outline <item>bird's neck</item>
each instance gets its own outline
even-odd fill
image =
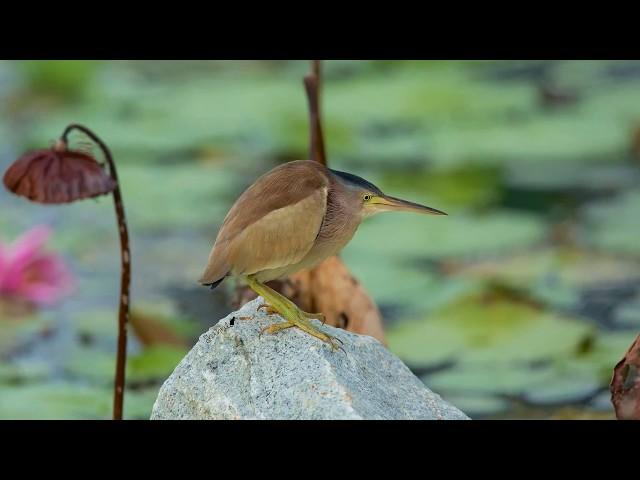
[[[360,210],[354,207],[354,203],[349,197],[350,193],[347,188],[338,182],[334,182],[330,187],[327,197],[327,206],[324,220],[319,235],[326,239],[333,239],[337,244],[346,245],[355,233],[362,219],[361,217]]]

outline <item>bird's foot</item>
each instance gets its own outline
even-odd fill
[[[324,314],[310,314],[303,311],[293,304],[291,308],[285,309],[281,312],[269,305],[262,305],[259,309],[263,307],[270,314],[277,313],[287,320],[264,328],[260,332],[260,336],[264,333],[273,334],[285,329],[296,327],[330,345],[332,350],[341,350],[346,353],[340,344],[344,343],[338,338],[325,333],[313,325],[310,319],[324,320]]]
[[[278,313],[278,311],[273,307],[267,304],[263,304],[259,306],[258,306],[257,310],[264,310],[267,315],[279,314]]]
[[[332,350],[345,350],[338,344],[343,342],[337,338],[327,334],[313,325],[310,319],[315,319],[324,320],[324,315],[320,314],[311,314],[303,311],[293,302],[281,294],[258,281],[250,274],[247,278],[248,284],[257,294],[261,296],[268,305],[262,305],[258,308],[268,308],[268,311],[275,313],[276,312],[285,319],[285,323],[279,323],[266,328],[260,331],[272,334],[284,329],[294,326],[330,345]]]
[[[325,315],[321,313],[311,313],[300,310],[301,313],[308,319],[316,319],[322,321],[323,325],[326,322]],[[270,305],[266,304],[261,304],[256,310],[264,310],[267,315],[279,314],[278,310]]]

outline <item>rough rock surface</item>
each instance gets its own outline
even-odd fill
[[[269,315],[256,308],[264,302],[258,297],[210,328],[180,363],[162,386],[152,411],[151,419],[469,419],[466,415],[429,390],[400,360],[372,337],[359,335],[324,325],[320,328],[343,341],[346,353],[331,350],[330,346],[296,328],[287,329],[272,335],[259,335],[260,329],[282,319],[276,315]]]

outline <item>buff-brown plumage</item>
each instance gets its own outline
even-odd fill
[[[279,268],[299,262],[312,247],[324,217],[329,181],[326,169],[316,162],[306,161],[296,161],[282,165],[263,175],[240,196],[228,213],[218,234],[205,271],[200,280],[204,284],[213,284],[228,275],[247,275],[266,270]]]
[[[290,162],[277,167],[260,177],[239,197],[226,216],[218,234],[200,282],[215,287],[227,276],[251,276],[260,282],[276,279],[313,266],[327,258],[338,253],[352,238],[363,218],[379,211],[392,209],[420,211],[424,213],[443,213],[433,209],[386,196],[376,187],[365,180],[350,174],[331,170],[317,162],[303,160]]]

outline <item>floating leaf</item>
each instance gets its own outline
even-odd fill
[[[14,384],[46,380],[45,379],[50,375],[51,371],[50,365],[42,361],[21,361],[9,363],[0,363],[0,383]]]
[[[501,298],[483,300],[482,296],[471,296],[431,314],[422,321],[404,322],[389,331],[388,340],[391,350],[410,364],[424,366],[442,361],[459,359],[469,362],[530,362],[565,355],[575,350],[580,341],[593,329],[578,320],[546,312],[526,303]]]
[[[388,192],[393,192],[393,195],[403,198],[412,198],[414,201],[428,205],[438,205],[479,209],[495,203],[499,200],[502,193],[500,184],[501,180],[500,170],[494,166],[472,165],[459,166],[445,170],[427,171],[423,173],[415,172],[391,172],[383,175],[379,183]]]
[[[386,256],[396,259],[461,257],[465,256],[472,257],[476,255],[498,253],[504,254],[511,250],[525,249],[544,239],[545,229],[543,222],[534,216],[501,212],[488,215],[451,215],[447,217],[429,217],[407,214],[384,214],[366,221],[362,224],[348,248],[358,249],[374,258]],[[393,231],[393,242],[387,241]]]
[[[127,213],[138,230],[147,229],[158,230],[185,227],[192,228],[205,227],[209,228],[213,225],[222,221],[227,210],[235,199],[236,192],[234,188],[238,180],[236,175],[224,169],[216,168],[205,168],[196,165],[164,166],[161,171],[144,166],[124,166],[120,168],[123,194],[127,202]],[[144,184],[144,189],[139,188]]]
[[[186,354],[189,349],[169,346],[153,346],[145,349],[142,353],[130,357],[127,366],[127,380],[133,382],[147,382],[153,380],[163,380],[167,378]]]
[[[4,387],[0,400],[0,418],[17,420],[62,419],[110,419],[112,404],[112,394],[108,390],[65,383],[56,383],[45,385],[28,385],[10,388]]]
[[[588,208],[586,213],[588,222],[583,232],[586,243],[602,249],[636,256],[640,255],[640,244],[637,240],[640,236],[640,224],[637,220],[640,209],[640,191],[634,190],[623,194],[611,200],[600,202]]]
[[[593,375],[576,375],[557,378],[539,385],[531,385],[526,394],[525,398],[528,402],[539,405],[546,405],[544,404],[556,405],[578,403],[591,396],[601,388],[602,384],[595,379]]]
[[[63,367],[65,374],[77,378],[97,384],[109,385],[113,383],[115,372],[115,353],[106,352],[95,348],[80,347],[76,347],[68,353],[66,358],[63,362]]]
[[[479,367],[475,368],[471,367],[454,369],[429,376],[423,379],[429,387],[445,395],[454,395],[461,396],[467,393],[472,395],[485,394],[508,394],[515,395],[520,394],[537,385],[542,385],[555,377],[550,369],[530,369],[525,367],[515,368],[505,365],[492,365],[484,368]]]
[[[463,410],[471,419],[477,419],[486,417],[506,411],[510,408],[509,402],[504,399],[489,395],[477,395],[463,394],[457,395],[447,395],[442,398],[448,402]]]
[[[45,385],[28,385],[12,387],[3,386],[3,390],[0,399],[0,419],[23,420],[73,420],[110,419],[112,414],[113,391],[109,388],[103,388],[84,386],[72,383],[53,383]],[[140,391],[127,391],[125,396],[124,415],[126,419],[148,419],[150,415],[152,406],[157,394],[157,388]]]

